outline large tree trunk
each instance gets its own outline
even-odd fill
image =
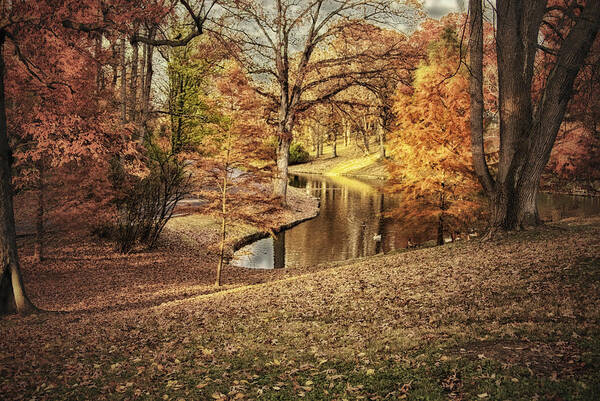
[[[0,261],[1,265],[0,284],[0,314],[16,312],[25,313],[37,310],[27,297],[21,275],[16,240],[16,233],[13,206],[12,177],[12,153],[8,141],[4,79],[5,71],[4,52],[5,33],[0,30]]]
[[[600,22],[600,0],[586,2],[586,6],[580,17],[563,42],[554,67],[549,75],[546,86],[540,99],[529,135],[529,153],[517,182],[516,199],[516,225],[522,228],[540,223],[536,205],[536,199],[541,176],[547,163],[559,129],[564,117],[568,103],[572,96],[573,84],[598,33]]]
[[[483,144],[482,47],[481,24],[481,1],[470,0],[471,44],[471,126],[474,169],[491,202],[491,233],[499,229],[510,230],[540,224],[536,201],[541,175],[547,163],[570,98],[574,81],[597,34],[600,17],[600,0],[588,0],[582,14],[575,18],[575,24],[558,50],[556,64],[548,77],[534,116],[531,93],[539,31],[545,11],[546,1],[514,2],[503,0],[497,0],[498,26],[496,40],[497,45],[500,121],[500,153],[497,176],[494,182],[485,163]]]
[[[536,51],[537,38],[544,11],[544,2],[539,1],[523,3],[518,2],[498,1],[498,19],[497,44],[500,122],[500,153],[496,183],[492,200],[492,230],[501,229],[510,230],[516,228],[517,214],[515,198],[515,185],[520,174],[527,149],[527,139],[531,125],[532,117],[531,91],[533,72],[533,64]]]
[[[287,205],[288,168],[289,164],[289,151],[293,136],[293,127],[295,119],[295,114],[291,104],[289,104],[287,86],[284,84],[282,88],[281,102],[279,110],[279,132],[277,154],[277,167],[276,176],[274,182],[274,196],[281,198],[282,205]]]
[[[277,152],[277,167],[276,176],[274,182],[274,195],[281,198],[283,204],[287,203],[288,168],[289,162],[289,151],[292,139],[290,134],[285,133],[279,138]]]

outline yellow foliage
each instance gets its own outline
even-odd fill
[[[401,92],[397,94],[394,111],[397,118],[394,129],[390,136],[389,147],[391,157],[388,168],[391,178],[391,191],[402,193],[404,201],[401,207],[391,214],[406,220],[408,226],[422,226],[424,222],[438,222],[442,219],[445,230],[463,230],[481,208],[477,194],[479,188],[471,166],[469,115],[470,102],[467,77],[463,69],[455,70],[459,63],[456,47],[445,38],[437,42],[427,61],[416,70],[411,93]]]

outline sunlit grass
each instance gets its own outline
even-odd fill
[[[338,175],[350,174],[355,171],[363,169],[375,163],[378,159],[378,154],[372,154],[370,155],[346,161],[339,164],[333,168],[325,172],[325,175],[329,175],[333,176]]]

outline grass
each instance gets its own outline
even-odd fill
[[[370,155],[361,157],[353,158],[349,160],[346,160],[338,164],[334,167],[325,172],[325,175],[347,175],[364,169],[368,167],[377,162],[378,158],[378,154],[370,154]]]
[[[354,145],[344,146],[338,144],[337,151],[338,157],[332,157],[332,150],[330,145],[324,146],[324,155],[316,158],[314,152],[311,153],[312,161],[307,163],[296,165],[290,167],[290,172],[302,173],[321,174],[332,176],[355,176],[367,178],[385,179],[387,175],[384,162],[379,157],[379,151],[375,143],[373,146],[373,151],[367,155],[361,150]]]
[[[11,317],[0,320],[0,392],[7,398],[68,399],[311,400],[378,400],[389,399],[432,400],[595,400],[600,392],[600,242],[600,217],[586,220],[573,220],[526,233],[508,235],[491,244],[473,241],[372,258],[306,271],[268,282],[131,310],[98,313],[42,314],[23,318]]]

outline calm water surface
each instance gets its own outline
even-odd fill
[[[427,228],[418,234],[407,230],[401,221],[383,218],[381,213],[393,209],[399,205],[399,197],[379,192],[382,181],[361,181],[344,177],[326,177],[318,175],[293,175],[289,181],[292,186],[305,189],[307,193],[320,198],[321,204],[319,216],[280,233],[275,239],[269,237],[250,244],[236,252],[232,264],[245,267],[269,269],[293,266],[305,266],[334,261],[338,261],[373,255],[406,247],[412,244],[434,239],[436,234],[435,227]],[[562,218],[600,214],[600,198],[563,195],[540,194],[538,201],[541,218],[545,220],[558,220]]]

